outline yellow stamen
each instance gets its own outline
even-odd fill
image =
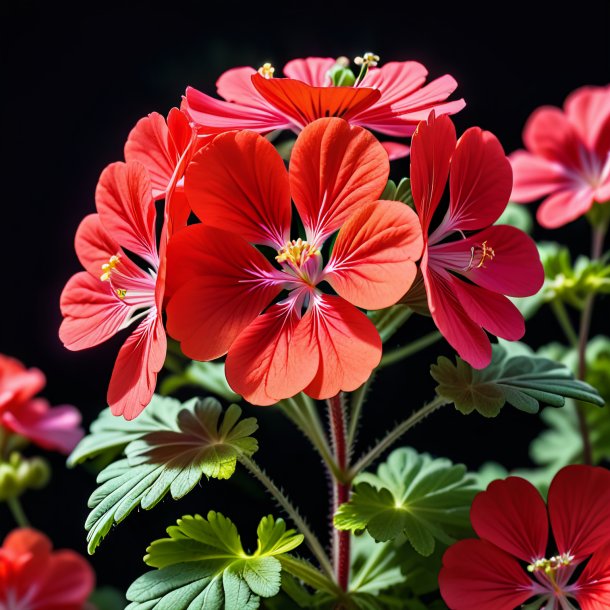
[[[299,239],[287,242],[285,246],[279,250],[275,260],[281,263],[288,262],[295,266],[300,267],[310,258],[321,254],[320,250],[308,242],[298,238]]]
[[[118,297],[122,300],[124,299],[127,293],[127,290],[125,289],[116,289],[115,291]]]
[[[267,62],[268,63],[264,63],[258,70],[258,73],[264,77],[266,79],[272,79],[274,74],[275,70],[271,63]]]
[[[571,565],[575,557],[566,552],[564,554],[552,557],[548,559],[545,558],[537,560],[528,566],[528,572],[533,573],[541,570],[553,580],[557,571],[564,567]]]
[[[377,66],[380,60],[379,56],[371,52],[365,52],[362,57],[359,56],[354,59],[354,63],[359,66],[373,67]]]
[[[108,263],[102,264],[101,268],[103,272],[100,277],[100,281],[109,281],[112,272],[116,267],[120,261],[120,257],[117,255],[112,255],[109,260]]]
[[[492,261],[495,256],[495,252],[493,248],[487,245],[486,239],[480,246],[471,247],[471,254],[469,263],[465,270],[468,271],[474,268],[486,268],[485,263],[486,260]],[[480,255],[478,262],[474,260]]]

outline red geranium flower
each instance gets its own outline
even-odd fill
[[[176,234],[168,248],[168,332],[180,341],[185,355],[200,360],[211,360],[227,354],[226,376],[233,389],[254,404],[269,405],[303,390],[313,397],[324,398],[360,387],[381,358],[381,341],[373,323],[356,308],[379,309],[395,303],[411,285],[423,244],[416,215],[402,203],[377,201],[387,182],[389,170],[388,156],[373,135],[338,118],[316,120],[302,131],[294,147],[288,173],[279,154],[265,138],[251,131],[231,132],[219,136],[194,158],[186,174],[186,193],[194,211],[204,224],[190,226]],[[291,240],[292,197],[305,230],[305,239]],[[321,253],[326,240],[340,229],[327,264],[324,268]],[[278,270],[252,244],[274,248]],[[339,295],[323,294],[319,285],[326,280]],[[270,303],[283,291],[287,292],[277,304]]]
[[[516,477],[492,482],[486,491],[477,495],[471,509],[472,526],[481,539],[464,540],[453,545],[445,553],[439,579],[441,593],[450,610],[512,610],[532,598],[544,605],[544,610],[575,610],[570,600],[576,600],[582,610],[604,610],[610,607],[610,472],[602,468],[578,465],[565,467],[555,477],[548,493],[548,510],[538,491],[526,480]],[[580,576],[573,578],[576,568],[588,560]],[[549,542],[549,516],[554,542]]]
[[[66,454],[70,453],[83,436],[85,431],[80,427],[81,419],[80,413],[75,407],[67,405],[52,408],[44,398],[33,398],[46,384],[45,375],[37,368],[26,369],[22,363],[15,359],[0,354],[0,426],[33,442],[42,448],[59,451]]]
[[[309,123],[322,117],[337,117],[387,135],[403,138],[412,135],[418,122],[426,118],[433,108],[438,114],[455,114],[466,105],[462,99],[450,102],[444,102],[458,86],[454,78],[446,74],[424,86],[428,72],[423,65],[412,61],[388,63],[379,68],[371,67],[364,78],[354,86],[333,86],[328,72],[337,62],[331,58],[311,57],[289,61],[283,70],[287,78],[273,78],[273,68],[267,64],[257,71],[250,67],[234,68],[224,73],[216,83],[218,93],[226,102],[213,98],[191,87],[187,88],[184,109],[203,133],[217,133],[234,129],[248,129],[264,133],[279,129],[301,130]],[[391,159],[408,155],[408,146],[391,142],[385,145]]]
[[[161,315],[165,280],[164,255],[167,230],[163,230],[160,254],[157,249],[155,230],[156,214],[150,179],[146,170],[139,162],[110,164],[102,173],[96,191],[96,205],[98,213],[87,216],[78,228],[75,240],[76,252],[86,271],[78,273],[69,280],[61,296],[61,308],[64,319],[60,329],[60,337],[69,350],[85,349],[102,343],[137,320],[139,324],[120,349],[110,382],[107,399],[113,413],[131,419],[137,416],[150,401],[155,388],[157,375],[164,362],[166,351],[166,338]],[[130,259],[123,248],[140,257],[148,267],[146,271]]]
[[[411,181],[413,198],[421,223],[424,236],[424,250],[421,266],[430,311],[437,327],[462,358],[476,368],[486,367],[491,359],[491,344],[484,330],[508,340],[518,340],[524,333],[524,321],[517,308],[504,296],[528,296],[537,292],[543,284],[544,274],[535,243],[523,232],[511,226],[491,226],[506,208],[512,184],[511,168],[502,148],[495,136],[476,127],[468,129],[456,143],[455,127],[447,115],[437,118],[432,113],[427,122],[420,122],[412,141],[411,162]],[[432,231],[430,226],[449,178],[450,185],[449,208],[438,226]]]
[[[510,156],[514,174],[514,184],[511,199],[520,203],[527,203],[546,197],[537,213],[538,223],[547,228],[556,228],[574,220],[588,212],[595,202],[601,204],[610,201],[610,86],[602,87],[584,87],[575,91],[566,99],[563,113],[559,108],[548,106],[539,108],[531,115],[524,129],[523,140],[528,151],[518,150]]]
[[[95,575],[88,562],[80,555],[70,550],[53,551],[51,543],[45,535],[32,529],[24,528],[14,530],[7,536],[0,550],[0,608],[7,610],[81,610],[92,592],[95,584]]]

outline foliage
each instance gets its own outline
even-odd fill
[[[516,227],[527,233],[531,233],[534,226],[532,215],[528,208],[525,205],[509,202],[503,213],[498,219],[495,224],[499,225],[504,224],[511,225]]]
[[[414,204],[411,190],[410,179],[408,178],[402,178],[397,185],[393,180],[389,180],[383,192],[379,198],[381,200],[387,200],[400,201],[414,208]]]

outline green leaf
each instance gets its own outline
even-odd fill
[[[422,555],[430,555],[434,550],[436,540],[449,544],[455,540],[454,534],[469,527],[469,512],[471,501],[478,490],[472,477],[467,476],[464,465],[454,465],[445,458],[434,459],[426,454],[420,454],[409,448],[401,448],[393,452],[385,463],[378,468],[377,474],[363,473],[357,477],[353,495],[349,502],[340,506],[334,518],[335,525],[338,529],[359,532],[365,529],[377,541],[392,540],[402,533],[409,540],[415,550]]]
[[[91,605],[97,610],[123,610],[125,607],[125,597],[122,593],[115,589],[110,587],[101,587],[103,588],[96,589],[88,600]]]
[[[382,193],[379,197],[380,200],[387,200],[391,201],[396,200],[397,185],[393,180],[389,179]]]
[[[476,410],[485,417],[493,417],[497,415],[506,402],[521,410],[530,413],[537,413],[541,403],[556,407],[564,406],[566,398],[573,398],[600,406],[604,406],[604,401],[593,387],[586,383],[575,379],[571,371],[563,364],[524,351],[525,346],[508,348],[503,344],[493,345],[492,361],[489,366],[482,370],[475,369],[457,356],[455,366],[447,357],[440,357],[435,365],[431,366],[431,374],[438,384],[436,388],[437,394],[454,403],[457,409],[466,415]],[[511,354],[508,350],[516,350],[520,352]]]
[[[72,467],[88,459],[103,455],[109,461],[121,453],[130,442],[143,436],[148,433],[161,429],[177,430],[176,417],[178,413],[183,407],[182,403],[172,398],[165,398],[155,394],[147,407],[136,419],[129,421],[121,417],[114,416],[109,409],[104,409],[91,426],[90,433],[81,440],[67,460],[68,467]],[[194,404],[196,398],[183,406]]]
[[[526,233],[531,234],[534,226],[532,215],[527,206],[513,202],[509,202],[503,213],[494,224],[499,225],[511,225],[520,229]]]
[[[396,190],[395,199],[404,203],[410,206],[410,207],[414,207],[414,201],[412,195],[410,179],[408,178],[402,178],[399,183]]]
[[[248,610],[258,608],[260,604],[260,597],[272,597],[280,591],[282,565],[279,557],[299,546],[303,540],[303,536],[286,529],[285,521],[268,516],[262,519],[257,530],[257,550],[249,555],[243,548],[237,528],[230,520],[219,513],[210,510],[206,519],[198,515],[185,516],[167,530],[169,537],[154,542],[149,546],[145,560],[148,565],[159,568],[140,577],[132,584],[127,593],[128,600],[132,602],[125,610],[192,610],[202,608],[214,610]]]
[[[131,442],[126,449],[126,458],[112,464],[103,470],[98,477],[99,488],[89,498],[89,507],[93,509],[87,519],[85,526],[88,531],[88,549],[91,554],[113,525],[122,521],[138,506],[148,510],[155,506],[169,491],[175,500],[183,497],[198,483],[203,475],[209,478],[226,479],[233,475],[238,457],[242,455],[249,457],[258,449],[257,441],[250,435],[258,429],[255,418],[247,418],[240,421],[241,409],[236,405],[232,405],[227,409],[221,423],[222,408],[216,399],[208,398],[201,401],[189,401],[177,415],[176,429],[157,430]]]

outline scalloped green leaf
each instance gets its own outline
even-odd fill
[[[411,448],[401,448],[394,451],[385,463],[379,466],[377,474],[363,473],[356,478],[354,492],[349,502],[340,506],[334,517],[335,526],[339,529],[357,532],[365,530],[377,541],[391,540],[402,534],[408,539],[415,550],[422,555],[428,556],[434,551],[436,539],[448,545],[455,540],[454,535],[469,528],[469,510],[473,498],[478,489],[473,478],[467,474],[464,465],[455,465],[445,458],[432,459],[428,454],[419,454]]]
[[[175,429],[157,430],[133,441],[126,448],[126,458],[109,465],[98,476],[99,487],[94,491],[89,500],[90,513],[85,524],[87,531],[88,549],[91,554],[114,524],[121,523],[138,505],[147,510],[151,509],[169,492],[174,499],[179,499],[191,491],[204,475],[209,478],[226,479],[233,474],[238,458],[243,455],[249,457],[258,449],[257,441],[251,435],[258,427],[255,418],[240,419],[241,409],[236,405],[230,405],[221,421],[222,407],[216,399],[208,398],[189,402],[177,415]]]
[[[205,519],[198,515],[184,517],[166,530],[170,537],[153,542],[147,550],[146,563],[159,569],[144,574],[133,583],[126,594],[131,603],[126,610],[192,610],[200,608],[215,610],[234,610],[255,609],[259,607],[261,597],[272,597],[280,591],[282,566],[280,558],[296,548],[303,542],[303,536],[287,529],[284,521],[268,516],[262,519],[257,530],[257,550],[250,555],[244,550],[236,527],[231,520],[211,510]]]
[[[563,407],[567,398],[572,398],[599,406],[604,406],[604,401],[595,388],[584,382],[575,379],[573,373],[564,364],[538,356],[531,352],[525,351],[525,346],[507,348],[504,344],[493,345],[492,361],[487,368],[480,370],[475,369],[457,356],[455,364],[447,357],[440,357],[435,365],[431,366],[431,374],[437,383],[436,391],[438,395],[453,403],[458,410],[465,414],[475,411],[486,417],[496,417],[507,402],[518,409],[530,413],[538,413],[541,404],[547,404],[554,407]]]

